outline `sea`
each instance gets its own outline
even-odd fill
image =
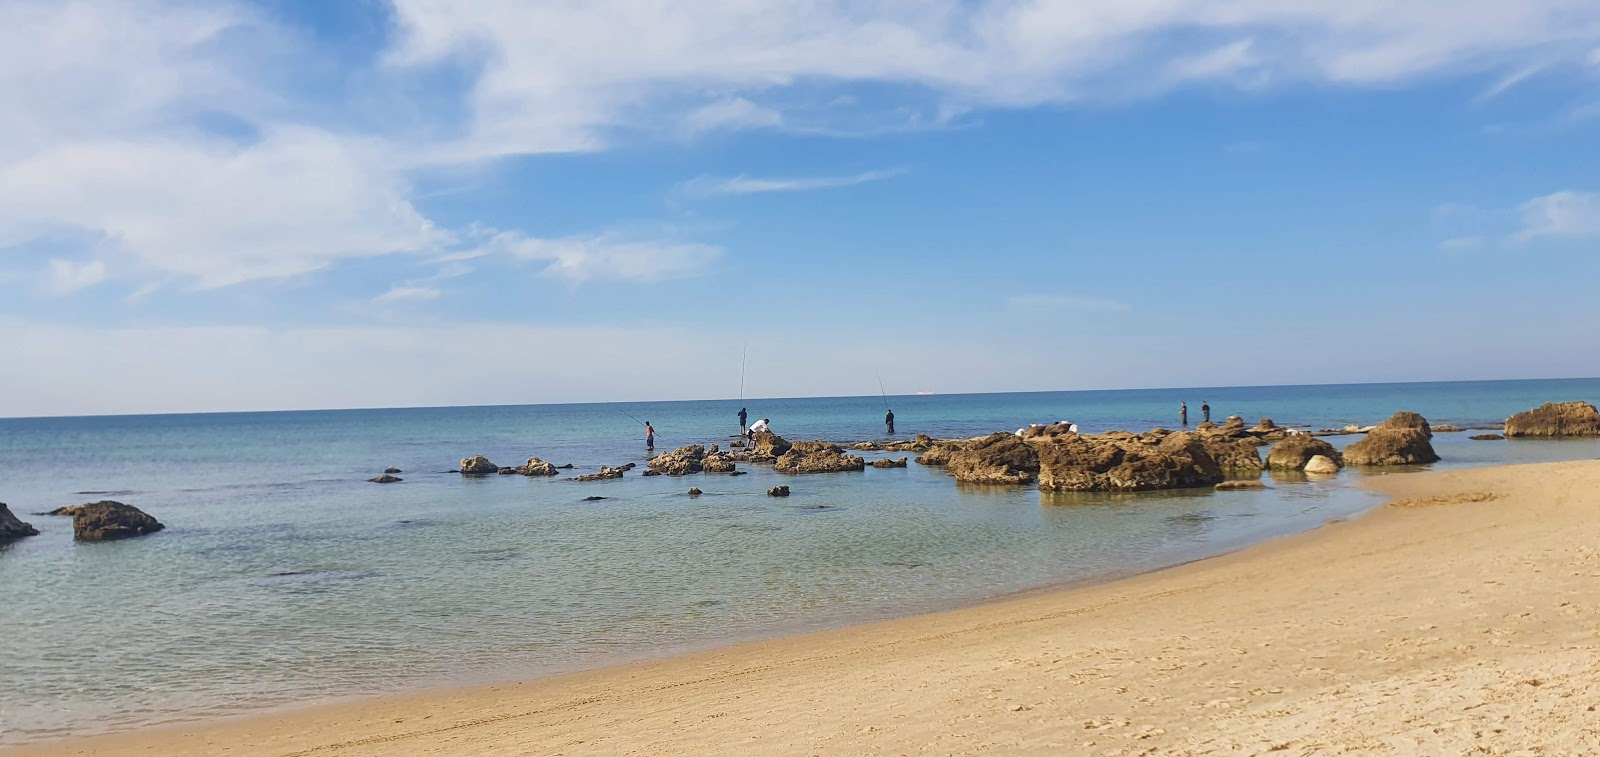
[[[1216,421],[1233,414],[1309,430],[1375,423],[1402,409],[1420,412],[1434,423],[1483,428],[1548,401],[1600,400],[1600,379],[1219,388],[0,419],[0,500],[43,533],[0,548],[0,746],[400,692],[551,675],[825,628],[967,605],[1030,590],[1101,581],[1210,556],[1363,513],[1381,502],[1352,470],[1324,482],[1268,475],[1266,491],[1193,491],[1124,495],[1051,495],[1033,489],[960,486],[940,469],[921,466],[790,477],[753,464],[744,476],[643,477],[645,420],[657,430],[657,447],[730,442],[741,406],[789,440],[883,440],[882,414],[892,406],[900,434],[955,438],[1068,419],[1084,432],[1178,426],[1180,401],[1198,424],[1203,401]],[[1438,468],[1600,458],[1600,440],[1470,441],[1466,432],[1437,434]],[[68,518],[31,515],[63,505],[105,499],[136,505],[166,524],[165,531],[127,541],[77,544]],[[509,466],[533,456],[575,468],[554,479],[450,474],[475,453]],[[641,467],[616,480],[576,483],[571,476],[630,462]],[[399,484],[368,483],[389,465],[403,470]],[[793,488],[788,499],[764,494],[778,483]],[[1338,447],[1361,437],[1334,436]]]

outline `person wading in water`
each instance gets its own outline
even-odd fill
[[[892,410],[887,410],[885,420],[888,435],[895,435],[894,416]]]
[[[1182,426],[1187,427],[1187,407],[1186,402],[1180,402],[1180,414]]]
[[[1210,422],[1210,409],[1208,404],[1203,401],[1201,408],[1202,413],[1203,417],[1203,422]]]
[[[747,428],[747,420],[748,416],[746,408],[741,408],[737,415],[739,420],[741,436],[745,435]]]
[[[648,420],[645,424],[646,435],[647,451],[653,451],[655,447],[654,441],[655,437],[655,432]]]

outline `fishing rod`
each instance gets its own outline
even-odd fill
[[[746,367],[748,350],[748,340],[745,340],[742,353],[741,362],[740,389],[740,400],[742,404],[744,399]]]
[[[875,371],[880,388],[880,394],[887,412],[889,409],[889,404],[887,403],[886,394],[881,377],[881,372]]]
[[[649,427],[647,423],[646,423],[627,411],[619,408],[619,411],[631,419],[643,426]],[[658,434],[656,438],[660,438]]]

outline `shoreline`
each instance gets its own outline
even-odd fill
[[[962,607],[518,682],[416,692],[7,748],[0,755],[210,754],[227,745],[233,754],[380,754],[394,751],[614,753],[621,750],[668,754],[743,750],[781,753],[925,749],[966,752],[984,744],[1012,751],[1098,750],[1133,745],[1171,752],[1207,748],[1203,736],[1255,701],[1294,700],[1302,691],[1330,698],[1322,706],[1342,711],[1354,685],[1379,686],[1395,677],[1347,681],[1342,691],[1304,688],[1304,678],[1340,678],[1339,669],[1310,663],[1338,655],[1291,655],[1268,668],[1252,668],[1243,636],[1263,639],[1255,650],[1284,649],[1320,638],[1354,664],[1395,657],[1393,641],[1422,631],[1439,638],[1458,630],[1444,623],[1384,624],[1391,614],[1409,615],[1451,596],[1440,582],[1481,581],[1482,573],[1470,569],[1419,580],[1416,570],[1514,557],[1467,543],[1514,530],[1528,532],[1526,545],[1591,543],[1594,530],[1582,516],[1600,507],[1600,497],[1562,497],[1600,482],[1600,462],[1585,461],[1400,474],[1370,478],[1361,485],[1425,507],[1382,505],[1354,518],[1178,565],[1085,585],[1031,589]],[[1294,744],[1319,732],[1321,720],[1278,715],[1245,723]],[[1340,635],[1350,625],[1310,612],[1343,596],[1356,597],[1367,627],[1351,639]],[[1564,734],[1544,734],[1578,748],[1600,747],[1600,734],[1573,726]],[[1547,578],[1545,583],[1507,588],[1562,597],[1573,594]],[[1352,559],[1382,547],[1407,560],[1390,565]],[[1560,649],[1578,666],[1595,664],[1594,645]],[[1562,613],[1592,632],[1596,608],[1584,607]],[[1386,712],[1379,706],[1350,716],[1368,731]],[[1171,657],[1174,645],[1194,658],[1175,669],[1149,665]],[[1408,566],[1414,596],[1398,592],[1395,570]],[[1256,676],[1263,680],[1247,697],[1220,697]],[[1269,622],[1303,628],[1298,636],[1245,625]],[[1118,688],[1151,694],[1114,708]],[[1235,646],[1193,643],[1220,630]],[[1600,575],[1600,555],[1579,550],[1594,575]],[[1406,673],[1426,679],[1438,666],[1414,665]],[[1456,647],[1480,641],[1487,630],[1458,638]],[[1586,687],[1578,712],[1600,700]],[[1433,747],[1481,742],[1448,739],[1425,742]],[[1282,679],[1297,660],[1296,686]],[[1558,687],[1528,686],[1540,698]],[[1126,670],[1103,670],[1107,658]],[[1253,602],[1253,613],[1228,612]],[[1495,738],[1516,739],[1505,727]],[[1531,723],[1524,737],[1543,733]]]

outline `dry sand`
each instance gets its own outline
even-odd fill
[[[257,755],[808,754],[1318,754],[1353,751],[1404,754],[1598,754],[1600,738],[1600,461],[1383,477],[1376,487],[1401,499],[1368,516],[1207,561],[1108,584],[559,678],[314,708],[281,715],[146,731],[19,750],[19,754]]]

